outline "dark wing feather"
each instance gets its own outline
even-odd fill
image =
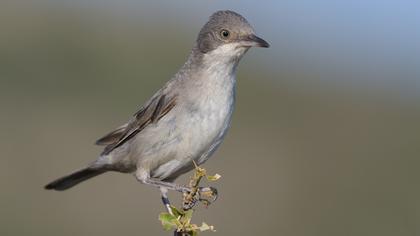
[[[101,138],[96,143],[100,145],[107,145],[104,150],[102,154],[103,155],[109,154],[111,151],[120,146],[129,140],[146,127],[149,123],[155,123],[159,120],[171,110],[176,104],[176,96],[169,97],[163,94],[163,95],[153,97],[147,104],[134,114],[133,118],[126,124],[120,127]]]
[[[119,140],[120,138],[124,133],[127,127],[127,124],[124,124],[124,125],[117,128],[113,131],[107,134],[95,142],[96,145],[108,145],[113,143]]]

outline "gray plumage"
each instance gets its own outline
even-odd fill
[[[234,106],[235,94],[235,81],[237,63],[251,46],[268,47],[268,43],[256,36],[253,29],[244,17],[232,11],[219,11],[213,14],[201,30],[191,53],[186,62],[174,77],[170,80],[146,102],[138,112],[126,123],[98,140],[96,144],[105,146],[104,150],[98,159],[85,168],[48,184],[46,189],[65,190],[85,180],[107,171],[115,171],[127,173],[134,173],[137,179],[143,183],[170,189],[183,190],[172,183],[178,176],[193,169],[193,161],[200,165],[206,161],[221,143],[229,126]]]

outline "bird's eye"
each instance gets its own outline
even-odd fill
[[[221,30],[220,34],[222,38],[226,39],[229,38],[230,34],[231,33],[227,30],[223,29],[224,30]]]

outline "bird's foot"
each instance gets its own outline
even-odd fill
[[[192,209],[198,202],[200,202],[206,206],[206,207],[216,201],[218,196],[218,192],[216,188],[212,187],[198,187],[198,188],[189,192],[185,192],[184,194],[183,209],[186,210]]]
[[[212,187],[201,187],[199,190],[199,195],[200,195],[199,199],[201,203],[202,203],[206,206],[208,206],[217,200],[218,196],[218,192],[216,188]]]

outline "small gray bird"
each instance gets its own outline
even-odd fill
[[[142,183],[155,186],[161,189],[163,201],[168,208],[169,202],[166,195],[167,189],[182,192],[191,191],[188,187],[178,185],[173,183],[176,178],[194,168],[194,162],[200,165],[208,159],[221,143],[229,127],[235,99],[235,85],[236,69],[239,61],[250,47],[269,47],[268,43],[255,35],[253,28],[244,17],[232,11],[219,11],[213,14],[201,30],[187,61],[171,80],[170,80],[136,112],[128,122],[98,140],[96,144],[106,146],[97,160],[93,162],[86,167],[54,181],[45,186],[46,189],[65,190],[81,182],[108,171],[115,171],[125,173],[134,173],[135,177]]]

